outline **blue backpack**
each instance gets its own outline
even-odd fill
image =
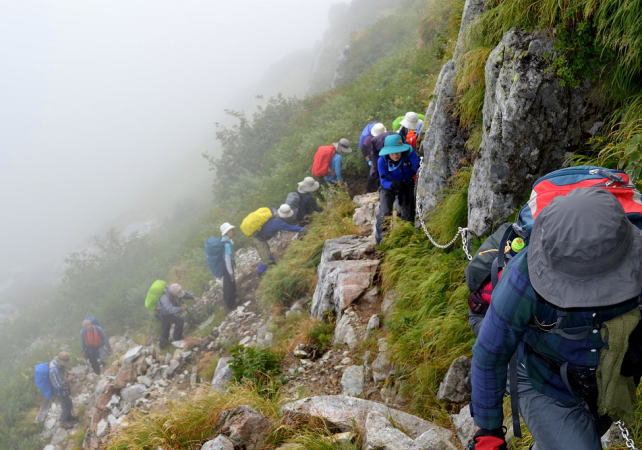
[[[379,123],[377,122],[371,122],[366,125],[362,131],[359,141],[359,149],[362,149],[366,138],[371,135],[371,130],[375,124]]]
[[[205,241],[204,246],[205,254],[207,263],[212,273],[215,277],[220,278],[224,276],[225,270],[224,254],[225,252],[225,242],[223,242],[221,238],[215,237],[210,237]]]
[[[34,366],[34,381],[36,385],[45,398],[45,399],[49,400],[53,395],[54,391],[49,378],[49,362],[44,362]]]

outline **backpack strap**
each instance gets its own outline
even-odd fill
[[[519,414],[519,397],[517,383],[517,370],[518,360],[516,351],[511,358],[509,365],[509,391],[510,395],[511,411],[513,430],[515,437],[520,438],[522,437]]]

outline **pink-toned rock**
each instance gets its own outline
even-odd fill
[[[217,432],[226,436],[232,441],[235,447],[243,448],[247,450],[262,449],[267,434],[273,425],[272,420],[249,406],[243,405],[232,409],[224,411],[219,418],[215,427]]]

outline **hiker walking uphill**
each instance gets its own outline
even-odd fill
[[[363,130],[360,141],[360,148],[365,161],[369,168],[369,175],[367,187],[367,192],[373,192],[377,190],[379,186],[379,181],[377,165],[379,147],[375,155],[373,151],[373,144],[376,137],[381,135],[387,131],[385,127],[382,123],[376,122],[367,125]]]
[[[107,355],[111,352],[108,339],[103,330],[95,321],[95,319],[86,318],[82,323],[82,327],[80,333],[80,338],[84,356],[89,362],[95,374],[100,374],[101,368],[101,363],[107,359]]]
[[[297,183],[297,192],[292,192],[287,195],[285,203],[289,205],[293,212],[292,218],[294,222],[300,225],[304,223],[306,217],[313,213],[323,211],[312,194],[319,190],[319,182],[315,181],[312,177],[305,177],[302,181]]]
[[[418,157],[410,145],[402,143],[400,135],[394,134],[385,138],[385,145],[379,154],[378,167],[381,186],[379,192],[380,202],[376,225],[376,237],[377,243],[381,242],[385,220],[392,214],[393,205],[396,199],[399,205],[401,218],[407,221],[413,221],[415,212],[414,207],[414,189],[415,183],[414,178],[419,166]]]
[[[61,414],[60,419],[61,423],[64,428],[71,428],[77,420],[72,414],[73,405],[71,399],[70,382],[72,378],[67,369],[71,360],[70,353],[62,351],[49,363],[49,379],[53,389],[54,397],[59,403],[61,407]]]
[[[258,267],[258,272],[260,276],[267,270],[268,266],[275,263],[274,257],[271,253],[268,241],[280,231],[300,232],[305,230],[304,228],[296,225],[289,224],[286,220],[293,217],[294,212],[288,204],[283,204],[277,209],[273,209],[265,207],[256,210],[246,216],[243,220],[240,227],[244,234],[252,237],[261,261]]]
[[[211,237],[206,240],[204,246],[206,261],[212,273],[215,277],[223,279],[223,298],[225,306],[228,310],[232,310],[236,305],[236,288],[235,275],[234,244],[233,239],[236,227],[226,222],[219,226],[221,237]]]
[[[169,346],[169,340],[170,330],[173,324],[172,341],[177,341],[183,338],[184,319],[182,313],[188,308],[184,301],[186,299],[196,299],[193,294],[184,290],[179,284],[174,283],[165,288],[156,305],[156,315],[161,323],[160,346],[162,348]]]
[[[313,164],[311,170],[311,174],[316,177],[324,177],[325,181],[331,184],[345,185],[345,182],[342,173],[343,156],[352,152],[349,141],[345,138],[341,138],[339,141],[331,145],[318,147],[313,159]]]
[[[554,198],[536,217],[528,245],[511,259],[492,293],[492,299],[473,349],[471,412],[479,429],[469,447],[476,449],[506,449],[503,429],[503,402],[509,361],[515,353],[518,364],[511,364],[511,390],[517,393],[520,411],[535,440],[534,449],[601,449],[600,438],[614,420],[624,419],[632,410],[636,386],[642,371],[640,360],[642,341],[629,336],[640,333],[640,294],[642,287],[642,232],[627,219],[622,206],[612,193],[600,188],[577,188],[567,195]]]
[[[400,122],[400,128],[396,131],[401,137],[403,142],[409,144],[416,150],[418,138],[423,124],[423,122],[417,113],[408,111]]]

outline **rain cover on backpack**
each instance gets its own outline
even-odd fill
[[[271,209],[266,207],[262,207],[254,211],[246,216],[243,220],[240,226],[241,230],[246,236],[250,236],[260,229],[271,219],[273,215]]]
[[[336,153],[336,149],[333,144],[328,146],[322,146],[318,148],[313,158],[313,162],[311,170],[311,175],[317,177],[326,176],[330,174],[330,166],[332,159]]]
[[[150,287],[147,293],[145,301],[145,308],[150,310],[154,310],[158,301],[163,293],[167,285],[167,282],[163,280],[156,280]]]
[[[224,258],[225,244],[220,237],[210,237],[204,242],[204,247],[207,263],[211,271],[214,276],[220,278],[224,276],[225,266]]]
[[[34,366],[34,381],[36,385],[45,398],[45,399],[49,400],[53,395],[54,391],[49,378],[49,362],[44,362]]]

